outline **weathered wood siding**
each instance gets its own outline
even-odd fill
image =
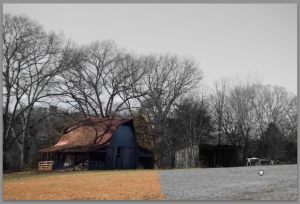
[[[152,154],[146,152],[139,148],[139,168],[142,169],[153,169],[154,167],[154,160],[153,155],[150,155]]]
[[[138,145],[132,129],[130,126],[126,126],[120,125],[115,131],[108,148],[107,155],[108,168],[111,169],[133,169],[138,168],[139,158],[139,156]],[[118,153],[119,150],[119,155]]]
[[[132,145],[131,140],[133,136],[133,134],[130,126],[123,126],[121,125],[120,127],[119,125],[114,133],[113,138],[114,136],[114,150],[118,150],[116,149],[121,146],[124,147],[133,147],[133,143]]]
[[[197,161],[199,161],[199,148],[196,146],[192,147],[188,147],[180,150],[175,153],[175,168],[187,168],[196,167],[199,165]]]
[[[229,167],[236,166],[237,161],[236,156],[237,151],[234,146],[228,145],[221,145],[220,148],[220,165],[218,164],[219,162],[219,146],[209,145],[211,146],[204,146],[200,147],[200,148],[196,146],[192,148],[191,147],[185,148],[180,150],[175,153],[175,168],[187,168],[200,167],[200,160],[207,167],[216,167],[217,165],[225,167]]]

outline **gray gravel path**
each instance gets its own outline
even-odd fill
[[[297,165],[282,165],[278,166],[247,167],[225,168],[198,169],[178,170],[165,170],[159,172],[160,184],[165,197],[168,200],[297,200]],[[259,176],[258,171],[260,170],[264,170],[265,174],[264,176]]]

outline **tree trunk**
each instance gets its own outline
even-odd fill
[[[8,170],[7,159],[7,152],[5,151],[3,151],[3,170]]]
[[[192,167],[191,166],[191,159],[192,161],[191,156],[191,150],[189,145],[188,150],[188,168]]]
[[[23,125],[24,130],[26,128],[28,129],[22,133],[23,136],[22,141],[21,158],[21,165],[25,165],[28,164],[29,156],[28,142],[29,138],[29,131],[27,121],[26,119]]]
[[[192,159],[192,163],[191,168],[195,168],[195,158],[194,151],[194,147],[191,148]]]
[[[172,169],[175,168],[175,153],[174,152],[176,151],[172,150],[170,154],[171,158],[171,167]]]
[[[25,131],[22,135],[22,143],[20,144],[21,154],[20,153],[21,161],[21,165],[25,165],[28,164],[29,158],[29,151],[28,140],[27,131]]]
[[[202,167],[201,154],[201,147],[202,146],[198,145],[198,150],[197,148],[198,154],[198,166],[196,166],[201,168]]]

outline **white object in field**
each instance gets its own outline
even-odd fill
[[[270,163],[270,165],[273,165],[274,167],[274,165],[279,163],[279,160],[271,160]]]
[[[264,174],[264,172],[265,171],[261,170],[257,173],[261,176],[265,175]]]
[[[257,161],[260,159],[258,158],[253,157],[251,158],[247,158],[247,165],[245,166],[248,166],[248,162],[249,163],[251,167],[251,162]]]

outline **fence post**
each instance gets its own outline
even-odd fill
[[[88,165],[87,170],[89,170],[90,166],[90,165],[89,152],[88,155]]]

